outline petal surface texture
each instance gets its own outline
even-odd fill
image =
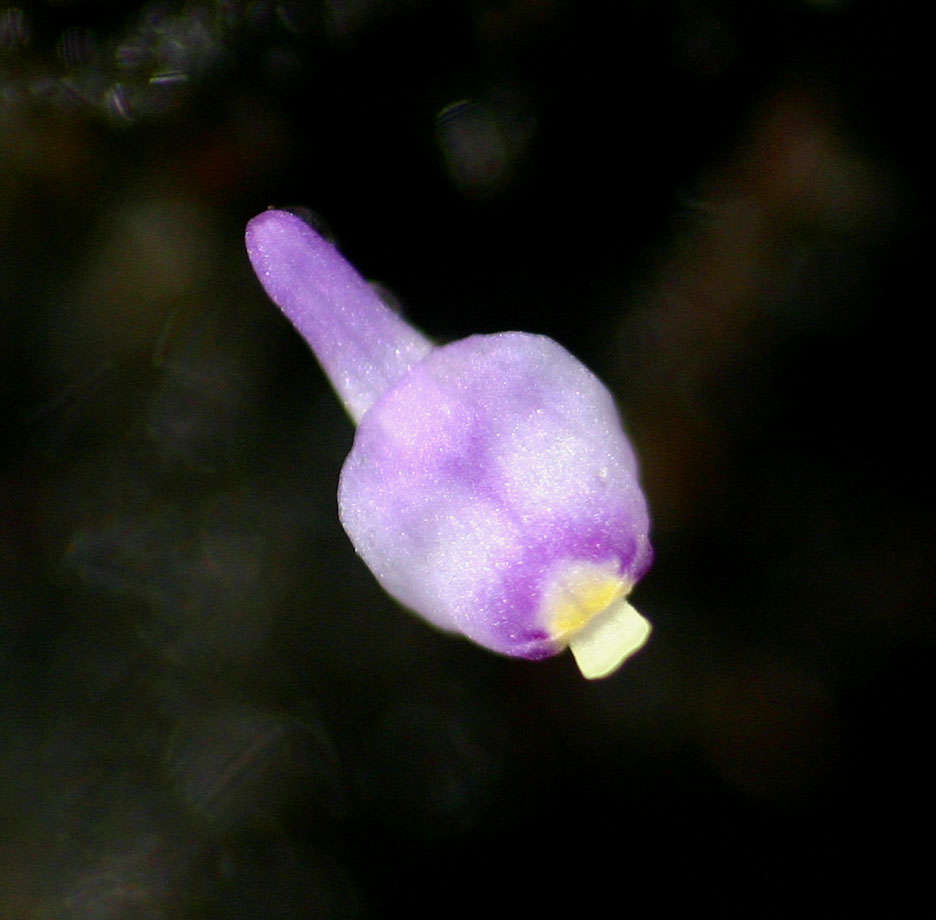
[[[576,359],[551,339],[521,332],[471,337],[433,350],[361,418],[353,449],[342,470],[339,492],[340,518],[357,550],[383,586],[401,602],[442,628],[458,631],[498,653],[539,659],[565,648],[572,634],[625,594],[651,563],[646,503],[638,485],[636,462],[609,391]],[[594,569],[591,580],[582,581],[582,565]],[[575,585],[563,594],[562,585],[570,581]],[[569,604],[580,612],[569,619]]]

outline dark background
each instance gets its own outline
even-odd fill
[[[4,918],[245,918],[637,914],[766,917],[900,915],[929,867],[933,531],[930,305],[932,249],[923,189],[932,164],[931,34],[912,5],[837,0],[562,2],[558,0],[345,0],[115,3],[63,1],[0,7],[0,394],[4,408],[0,497],[0,915]],[[440,340],[512,328],[555,336],[613,387],[642,460],[658,559],[633,600],[656,626],[650,645],[612,679],[584,683],[568,655],[537,664],[506,660],[434,631],[381,593],[336,523],[336,476],[354,434],[306,347],[262,294],[243,255],[243,224],[269,205],[308,207],[365,275],[383,283],[415,324]]]

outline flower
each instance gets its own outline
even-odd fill
[[[339,517],[357,552],[389,594],[439,628],[459,633],[495,652],[528,659],[543,659],[570,647],[583,675],[590,678],[607,675],[647,641],[650,626],[626,599],[651,562],[648,509],[639,485],[636,459],[609,391],[587,368],[551,338],[518,332],[473,336],[437,347],[393,312],[334,247],[295,214],[271,209],[249,222],[245,239],[250,260],[265,290],[310,345],[357,427],[354,445],[342,469],[338,493]]]

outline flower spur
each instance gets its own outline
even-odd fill
[[[647,505],[639,485],[636,457],[624,432],[611,394],[587,368],[549,337],[517,332],[477,335],[438,347],[400,318],[329,242],[291,212],[270,209],[249,222],[245,239],[252,266],[267,293],[310,345],[357,428],[353,447],[342,468],[338,493],[339,517],[353,545],[381,585],[397,600],[439,628],[461,634],[496,653],[537,660],[570,648],[585,678],[608,675],[645,643],[651,627],[626,599],[652,561]]]

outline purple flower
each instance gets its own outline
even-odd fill
[[[273,209],[254,218],[247,227],[247,249],[256,274],[269,295],[309,343],[358,428],[354,444],[341,472],[338,496],[340,519],[358,553],[388,593],[438,627],[460,633],[497,653],[530,659],[545,658],[570,647],[584,676],[606,676],[645,643],[651,627],[626,600],[630,590],[651,564],[648,509],[639,485],[636,461],[609,391],[580,362],[548,337],[516,332],[472,336],[438,348],[389,309],[340,253],[297,216]]]

